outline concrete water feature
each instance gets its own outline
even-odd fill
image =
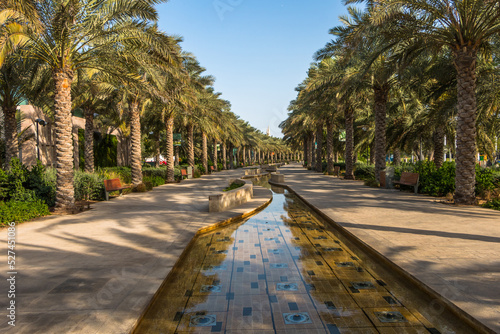
[[[199,236],[184,253],[178,266],[174,268],[137,326],[135,333],[265,333],[468,333],[455,319],[450,320],[424,316],[416,306],[419,298],[380,269],[378,264],[365,261],[347,241],[333,230],[303,204],[295,195],[283,190],[281,194],[275,192],[272,203],[262,211],[244,221]]]

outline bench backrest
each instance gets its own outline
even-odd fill
[[[185,169],[181,169],[181,175],[183,176],[187,176],[187,171]]]
[[[113,189],[121,188],[122,186],[119,178],[115,178],[115,179],[104,180],[104,183],[106,191],[112,190]]]
[[[340,166],[334,166],[334,172],[336,173],[340,172]]]
[[[400,180],[400,182],[412,184],[417,184],[417,183],[419,179],[419,175],[418,173],[406,172],[402,172]]]
[[[379,172],[380,186],[380,187],[385,188],[386,186],[386,172],[383,170]]]

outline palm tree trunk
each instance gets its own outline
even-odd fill
[[[465,48],[455,51],[455,66],[457,70],[457,120],[456,143],[456,163],[455,192],[454,199],[456,204],[473,204],[475,201],[475,173],[476,155],[477,151],[476,146],[476,98],[475,94],[476,82],[476,59],[477,55],[475,49],[463,47]]]
[[[386,168],[385,156],[386,158],[386,110],[389,88],[386,84],[381,87],[377,86],[373,86],[374,92],[374,97],[375,103],[374,107],[375,117],[375,175],[377,182],[380,182],[379,177],[380,179],[379,172]]]
[[[4,114],[5,131],[6,147],[6,155],[5,164],[6,168],[10,168],[10,162],[12,158],[17,158],[19,153],[18,135],[17,130],[16,112],[16,108],[3,105],[2,107]]]
[[[207,141],[207,137],[205,133],[203,131],[202,134],[202,164],[205,170],[205,173],[203,174],[208,174],[208,154]]]
[[[234,158],[233,149],[233,145],[230,141],[229,146],[229,163],[230,169],[233,169],[234,167]]]
[[[84,145],[84,156],[85,160],[84,171],[88,173],[94,173],[94,123],[94,114],[93,110],[89,109],[85,109],[85,122]]]
[[[307,157],[308,163],[307,165],[308,169],[311,169],[313,165],[313,148],[314,144],[313,139],[313,135],[314,134],[310,133],[307,139]]]
[[[333,141],[334,137],[333,130],[333,123],[332,121],[329,117],[326,122],[327,130],[327,172],[329,175],[333,175],[334,166],[333,147]]]
[[[246,148],[247,147],[243,146],[243,153],[242,151],[243,159],[243,166],[246,166],[247,162],[246,157]]]
[[[222,144],[222,160],[223,170],[226,170],[227,168],[227,164],[226,149],[226,141],[223,141]]]
[[[73,139],[71,111],[71,86],[73,78],[73,74],[71,70],[67,69],[60,69],[55,72],[54,77],[56,89],[55,94],[55,104],[54,108],[55,114],[55,120],[54,125],[55,131],[56,165],[56,198],[55,207],[59,210],[65,211],[74,209],[74,184],[73,177],[74,173],[73,166]]]
[[[323,125],[321,121],[317,126],[316,136],[317,144],[317,148],[316,155],[317,153],[316,162],[316,171],[318,172],[322,172],[322,158],[323,152],[322,148],[323,138]]]
[[[344,108],[345,122],[346,133],[345,142],[345,162],[346,164],[345,179],[354,179],[353,170],[354,137],[353,125],[354,121],[354,114],[353,109],[349,106]]]
[[[169,113],[166,117],[166,165],[167,169],[166,173],[167,179],[166,181],[169,183],[175,182],[174,161],[173,162],[174,150],[173,141],[174,119],[173,114]]]
[[[180,164],[180,146],[174,146],[175,155],[175,159],[174,166],[179,166]],[[159,152],[159,144],[158,146],[158,154]]]
[[[249,165],[252,165],[252,151],[250,147],[249,146],[248,153],[248,159]]]
[[[312,159],[311,162],[311,168],[309,169],[314,170],[316,167],[316,138],[315,133],[312,133],[311,136],[311,155]]]
[[[401,150],[399,148],[395,148],[393,154],[394,154],[393,158],[394,164],[395,166],[399,166],[401,161]]]
[[[141,162],[142,158],[141,145],[141,130],[139,110],[138,105],[139,105],[138,101],[131,102],[130,111],[131,133],[131,157],[130,155],[131,165],[132,183],[134,186],[138,185],[142,183],[142,166]]]
[[[442,124],[438,124],[437,126],[433,137],[434,141],[434,162],[437,168],[439,168],[442,166],[444,158],[444,127]]]
[[[215,138],[213,141],[213,155],[214,159],[213,161],[214,167],[214,171],[218,171],[218,166],[217,162],[218,160],[217,145],[217,141]]]
[[[188,165],[194,168],[195,163],[194,154],[194,125],[190,122],[187,126],[187,139],[186,143],[187,149],[187,161]]]

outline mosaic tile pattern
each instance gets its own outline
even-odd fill
[[[273,202],[264,210],[242,222],[206,235],[200,236],[176,274],[165,286],[134,333],[258,333],[262,334],[299,333],[435,333],[435,328],[416,310],[406,308],[391,291],[390,287],[378,277],[320,221],[293,195],[281,190],[274,194]]]

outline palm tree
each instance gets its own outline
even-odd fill
[[[48,64],[52,70],[55,83],[55,125],[56,166],[57,171],[56,184],[56,209],[71,209],[74,205],[73,172],[73,151],[71,109],[72,103],[71,88],[75,72],[84,68],[94,68],[113,71],[117,68],[103,62],[103,53],[120,45],[133,45],[137,49],[149,47],[154,44],[144,28],[150,21],[158,19],[154,6],[158,1],[150,0],[111,1],[99,0],[76,0],[71,2],[60,0],[48,0],[37,3],[36,7],[44,30],[40,32],[30,27],[12,36],[20,35],[24,41],[21,45],[26,57],[37,59]],[[136,127],[137,119],[133,118],[131,123]]]
[[[407,0],[403,2],[396,0],[380,0],[374,8],[373,23],[378,24],[391,24],[397,21],[399,29],[392,32],[394,36],[411,40],[410,46],[412,50],[428,48],[437,50],[444,48],[451,50],[454,56],[454,63],[457,73],[457,113],[456,182],[455,203],[462,204],[474,204],[475,197],[476,129],[477,110],[476,101],[476,69],[478,57],[491,49],[493,40],[500,32],[500,5],[499,1],[477,0],[453,0],[444,2],[425,0]]]

